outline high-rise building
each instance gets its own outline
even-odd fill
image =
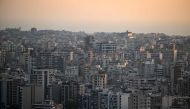
[[[151,97],[147,94],[142,91],[138,91],[138,92],[131,93],[130,97],[129,98],[129,109],[151,109]]]
[[[98,107],[98,109],[121,109],[121,95],[118,91],[118,93],[115,93],[111,91],[104,90],[103,92],[99,92]]]
[[[85,49],[88,50],[92,49],[94,40],[94,36],[89,36],[85,37],[84,41],[85,39]]]
[[[44,90],[44,98],[48,98],[50,97],[49,93],[50,95],[49,90],[49,86],[53,84],[52,83],[56,80],[55,79],[54,77],[57,72],[57,70],[53,69],[33,69],[31,74],[30,77],[30,83],[36,85],[42,86]]]
[[[157,78],[161,78],[164,77],[164,67],[165,66],[158,64],[155,69],[155,73]]]
[[[63,105],[63,108],[66,109],[70,109],[72,108],[77,109],[78,105],[79,89],[79,84],[77,82],[73,81],[67,81],[62,83],[61,94],[61,101]]]
[[[31,74],[30,77],[30,83],[37,85],[41,85],[41,86],[45,87],[52,84],[54,81],[54,76],[58,71],[54,69],[33,69]]]
[[[121,109],[129,109],[129,101],[130,93],[121,93]]]
[[[89,50],[88,53],[88,60],[89,64],[92,64],[94,58],[94,54],[92,50]]]
[[[150,61],[146,61],[145,63],[144,70],[144,77],[149,78],[154,76],[154,71],[155,67],[154,60]]]
[[[160,94],[152,94],[151,96],[150,94],[151,102],[151,109],[161,109],[162,103],[162,99]]]
[[[174,65],[173,70],[171,73],[172,81],[174,84],[177,84],[178,79],[182,77],[184,74],[185,66],[185,62],[181,60],[177,60],[179,61],[176,61]]]
[[[2,105],[6,108],[21,108],[21,88],[22,80],[19,78],[11,78],[13,77],[7,78],[5,77],[4,79],[4,77],[0,79],[0,101],[1,105]]]
[[[116,44],[114,43],[96,43],[97,51],[100,53],[112,53],[116,52]]]
[[[178,80],[178,88],[179,92],[178,90],[179,94],[179,95],[184,96],[190,96],[190,74],[188,71],[188,73],[183,75],[183,77]]]
[[[70,78],[75,78],[79,76],[79,71],[78,66],[66,66],[65,71],[65,77]]]
[[[29,74],[31,74],[33,62],[33,59],[32,54],[33,48],[28,48],[26,53],[25,54],[25,71]]]
[[[92,75],[92,84],[94,89],[98,88],[103,89],[107,87],[107,76],[106,72],[101,71],[97,73]]]
[[[173,62],[176,62],[177,60],[177,53],[176,44],[173,44]]]
[[[6,64],[6,54],[5,50],[0,50],[0,72],[2,69],[2,73],[4,69]]]
[[[51,100],[45,100],[44,102],[40,103],[38,103],[32,104],[32,109],[55,109],[55,105],[53,101]]]
[[[38,103],[42,103],[44,100],[44,90],[42,86],[36,85],[24,85],[26,86],[22,86],[22,109],[32,109],[32,104]]]

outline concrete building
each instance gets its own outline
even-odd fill
[[[151,109],[151,97],[147,94],[141,91],[139,91],[137,92],[131,93],[130,97],[129,98],[129,109]]]
[[[121,109],[129,109],[129,101],[130,93],[121,93]]]
[[[33,69],[31,74],[30,77],[30,83],[36,85],[42,86],[44,90],[44,98],[49,99],[50,97],[50,90],[49,86],[52,85],[53,82],[55,82],[55,77],[54,77],[57,72],[57,70],[53,69]]]
[[[144,77],[149,78],[154,76],[154,71],[155,67],[154,60],[150,61],[147,61],[143,64],[145,64],[144,69]]]
[[[22,87],[22,109],[32,109],[32,104],[41,103],[44,101],[44,90],[42,86],[32,85],[26,85]]]
[[[182,78],[178,79],[178,89],[179,95],[184,96],[190,96],[190,73],[188,72],[189,73],[184,74]]]
[[[162,105],[162,99],[160,94],[152,94],[150,95],[151,99],[151,109],[161,109]]]
[[[5,77],[4,79],[4,77],[0,79],[0,101],[1,105],[5,107],[6,108],[13,107],[17,108],[21,108],[21,84],[22,82],[20,78],[14,78],[10,77],[9,79],[9,77],[7,78]]]
[[[94,89],[98,88],[103,89],[107,87],[107,76],[106,72],[99,72],[97,73],[92,75],[92,81],[93,89]]]
[[[32,105],[32,109],[55,109],[55,105],[53,101],[51,100],[45,100],[45,101],[41,103],[37,103]]]
[[[115,93],[111,91],[104,90],[103,92],[99,92],[98,107],[98,109],[121,109],[121,95],[118,91],[118,93]]]
[[[88,36],[84,38],[85,45],[85,49],[88,50],[92,49],[94,40],[94,36]]]
[[[38,85],[42,85],[44,87],[50,85],[55,81],[54,77],[55,75],[58,71],[54,69],[33,69],[30,77],[30,83]]]
[[[164,77],[164,69],[163,65],[158,64],[155,69],[155,73],[157,78],[161,78]]]
[[[77,82],[73,81],[67,81],[62,83],[61,94],[61,101],[63,105],[63,108],[65,109],[76,108],[78,105],[79,87],[79,84]]]
[[[65,77],[70,78],[78,77],[79,75],[79,71],[78,66],[66,66],[65,71]]]
[[[116,52],[116,44],[114,43],[98,43],[96,44],[97,48],[97,51],[100,53],[112,53]]]

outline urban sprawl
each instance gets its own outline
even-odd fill
[[[90,34],[83,32],[74,32],[62,30],[37,30],[37,28],[33,28],[29,31],[25,31],[20,28],[7,28],[0,31],[0,109],[190,109],[190,37],[174,35],[170,36],[163,33],[133,33],[128,31],[124,32],[114,32],[110,33],[102,32],[98,32]]]

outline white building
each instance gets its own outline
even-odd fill
[[[129,99],[130,93],[121,93],[120,97],[121,95],[121,104],[120,102],[121,106],[121,109],[129,109]]]

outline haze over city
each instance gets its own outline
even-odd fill
[[[25,30],[29,30],[31,27],[35,27],[39,29],[53,29],[74,31],[97,32],[122,32],[128,30],[139,33],[141,32],[146,33],[153,32],[157,33],[157,32],[169,34],[190,35],[190,1],[188,0],[0,0],[0,30],[9,27],[21,27]]]
[[[0,109],[190,109],[190,11],[190,0],[0,0]]]

